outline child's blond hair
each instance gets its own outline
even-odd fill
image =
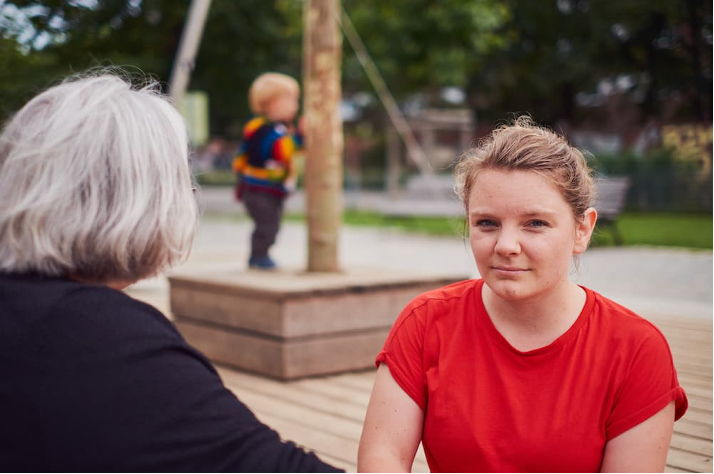
[[[249,91],[249,103],[252,113],[259,115],[265,113],[265,108],[269,101],[279,94],[286,93],[291,93],[300,94],[300,87],[298,83],[294,78],[284,74],[271,72],[267,72],[262,74],[255,79],[252,84]]]

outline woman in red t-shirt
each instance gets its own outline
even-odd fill
[[[472,251],[482,279],[461,282],[417,296],[399,315],[377,360],[378,370],[360,441],[358,465],[360,471],[409,472],[420,441],[432,471],[468,472],[505,471],[593,472],[598,471],[663,471],[674,422],[686,412],[687,399],[678,381],[667,342],[657,328],[631,311],[586,288],[573,284],[568,277],[571,259],[586,250],[598,216],[591,206],[595,189],[584,156],[559,135],[534,125],[528,118],[519,118],[512,125],[499,128],[483,144],[465,154],[454,173],[466,209]]]

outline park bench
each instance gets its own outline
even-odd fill
[[[627,200],[627,194],[631,185],[631,181],[629,177],[614,177],[608,176],[596,178],[595,182],[596,190],[596,196],[594,206],[598,213],[598,226],[607,228],[612,235],[616,245],[622,245],[624,240],[617,226],[617,218],[624,208]]]

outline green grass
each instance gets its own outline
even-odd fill
[[[658,213],[625,213],[621,214],[616,224],[624,239],[624,245],[640,245],[669,246],[702,249],[712,249],[712,215],[703,213]],[[593,240],[593,246],[614,245],[612,233],[606,227],[597,228]]]
[[[616,224],[623,237],[625,246],[634,245],[669,246],[696,249],[712,249],[712,215],[703,213],[622,213]],[[446,217],[388,217],[373,212],[345,211],[343,221],[346,226],[384,227],[395,228],[410,232],[436,236],[462,236],[466,234],[463,219]],[[614,245],[612,234],[607,227],[597,227],[591,245],[596,246],[609,246]],[[303,221],[305,216],[301,214],[286,214],[285,221]]]
[[[417,216],[413,217],[394,217],[384,216],[376,212],[353,211],[349,210],[344,213],[343,218],[343,224],[348,226],[365,227],[388,227],[400,229],[409,232],[417,233],[436,236],[460,236],[465,234],[463,219],[458,218]],[[304,216],[301,214],[287,214],[285,220],[303,220]]]

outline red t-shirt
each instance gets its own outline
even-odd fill
[[[585,306],[573,326],[548,346],[526,352],[515,349],[495,328],[482,303],[483,280],[470,280],[457,283],[423,294],[412,301],[401,313],[376,359],[377,364],[386,362],[396,383],[425,411],[422,443],[431,472],[599,471],[606,442],[649,418],[674,400],[677,420],[685,413],[688,403],[684,390],[679,386],[668,343],[657,328],[631,311],[588,289]]]

